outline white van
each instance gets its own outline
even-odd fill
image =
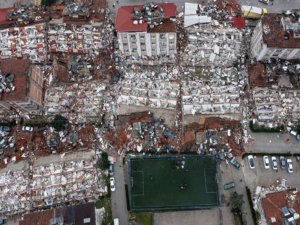
[[[119,225],[119,219],[118,218],[114,218],[114,225]]]

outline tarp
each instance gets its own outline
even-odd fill
[[[242,8],[242,13],[246,18],[259,19],[262,15],[267,13],[267,9],[263,8],[256,7],[252,6],[247,6],[243,5]]]

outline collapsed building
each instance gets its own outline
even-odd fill
[[[117,102],[122,108],[122,105],[147,106],[154,108],[176,109],[178,97],[179,97],[179,83],[174,80],[175,76],[172,71],[141,71],[137,72],[137,71],[130,70],[125,73],[124,78],[121,82],[121,88]]]
[[[34,63],[41,63],[47,60],[46,41],[46,25],[44,22],[39,24],[32,25],[21,27],[17,27],[0,30],[0,55],[1,59],[12,58],[26,58],[30,59]]]
[[[275,13],[266,14],[258,24],[254,30],[251,40],[251,51],[252,57],[256,58],[257,61],[263,60],[267,60],[271,58],[278,59],[284,59],[288,60],[300,58],[300,34],[299,17],[300,15],[299,10],[294,10],[290,11],[287,11],[282,14],[273,14]]]
[[[93,165],[97,162],[91,159],[92,160],[85,160],[69,161],[33,167],[29,173],[24,171],[8,171],[0,176],[1,183],[0,194],[0,215],[7,216],[25,212],[26,210],[39,209],[63,204],[67,202],[75,202],[83,200],[94,200],[100,195],[107,192],[107,189],[99,173]]]
[[[92,118],[96,119],[101,117],[105,111],[103,104],[105,99],[106,94],[106,88],[107,84],[101,81],[92,81],[84,83],[71,85],[67,84],[58,86],[49,87],[45,94],[45,104],[44,106],[46,115],[53,115],[59,114],[71,119],[78,118],[82,123],[87,118],[91,119]]]
[[[244,65],[243,50],[243,32],[239,29],[231,27],[228,15],[220,13],[216,6],[202,6],[199,4],[185,3],[184,26],[187,33],[187,44],[182,56],[183,73],[186,78],[186,76],[191,80],[183,82],[182,86],[183,92],[182,96],[183,114],[216,114],[216,115],[240,113],[240,97],[244,94],[243,90],[246,84],[246,73]],[[224,20],[218,20],[224,16]]]
[[[143,5],[121,6],[118,10],[116,18],[116,30],[118,34],[118,39],[119,49],[123,55],[132,57],[136,59],[147,56],[149,57],[162,56],[173,56],[174,59],[177,51],[176,46],[176,24],[173,18],[176,18],[176,5],[173,3],[163,3],[159,4],[150,3]]]

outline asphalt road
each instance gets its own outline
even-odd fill
[[[297,141],[295,137],[287,133],[284,134],[280,133],[252,133],[250,132],[251,137],[255,140],[245,145],[245,148],[246,152],[252,152],[257,153],[261,152],[272,153],[300,153],[300,149],[299,146],[300,142],[298,141]]]
[[[115,181],[116,191],[111,193],[112,201],[112,212],[113,218],[119,218],[120,224],[123,225],[128,225],[128,221],[129,217],[128,215],[126,198],[125,187],[125,179],[123,166],[121,161],[119,157],[117,157],[117,161],[114,165],[114,175]]]

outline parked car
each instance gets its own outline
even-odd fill
[[[278,165],[277,160],[275,156],[273,156],[271,157],[272,165],[273,170],[277,170],[278,169]]]
[[[114,176],[114,165],[113,164],[109,164],[109,175],[110,177]]]
[[[110,179],[110,188],[113,193],[116,189],[115,186],[115,181],[114,177],[110,177],[109,181]]]
[[[270,168],[270,164],[269,157],[267,156],[263,156],[263,161],[265,169],[269,169]]]
[[[280,167],[282,168],[286,168],[286,158],[284,156],[280,156],[279,160],[280,162]]]
[[[12,129],[8,126],[0,126],[0,131],[10,132],[11,130]]]
[[[254,169],[255,167],[254,163],[254,159],[253,155],[248,155],[248,162],[250,169]]]
[[[235,187],[235,183],[232,181],[233,182],[226,183],[224,186],[224,190],[227,190]]]
[[[33,131],[33,127],[25,126],[23,126],[22,129],[24,131],[28,131],[32,132]]]
[[[299,163],[300,159],[300,156],[296,156],[296,159]]]
[[[240,163],[234,158],[233,157],[230,161],[230,165],[231,164],[237,169],[241,168],[240,167]]]
[[[269,4],[269,0],[260,0],[258,1],[265,4]]]
[[[293,173],[293,169],[292,160],[291,159],[287,159],[287,168],[289,173]]]

